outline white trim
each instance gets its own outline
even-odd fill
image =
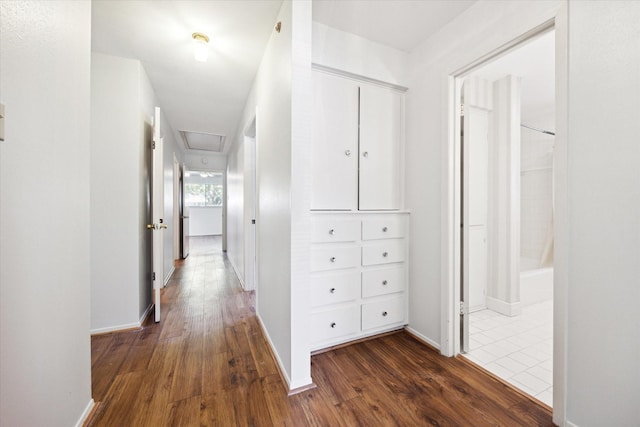
[[[361,75],[338,69],[320,64],[312,62],[311,67],[312,69],[328,73],[337,75],[354,80],[361,81],[392,89],[401,92],[407,92],[408,88],[403,86],[368,77]]]
[[[91,413],[91,412],[95,406],[95,402],[94,399],[90,399],[90,400],[81,415],[77,422],[75,423],[75,427],[82,427],[85,422],[88,418]]]
[[[422,341],[438,350],[441,350],[441,346],[438,343],[422,334],[414,329],[408,326],[405,326],[405,330],[412,335]]]
[[[232,258],[228,256],[227,258],[229,261],[241,285],[243,290],[246,290],[244,280],[239,273],[238,269],[235,264]]]
[[[565,426],[568,427],[578,427],[578,425],[571,422],[567,420]]]
[[[486,304],[487,308],[491,310],[510,317],[517,316],[522,313],[522,307],[521,302],[510,303],[491,297],[486,296]]]
[[[95,335],[114,332],[118,332],[142,327],[142,325],[151,312],[155,304],[151,303],[137,322],[126,324],[112,326],[100,328],[92,329],[90,331],[90,335]]]
[[[455,327],[459,302],[459,286],[455,285],[459,270],[455,257],[458,231],[455,220],[455,180],[456,134],[454,130],[455,123],[456,79],[474,67],[505,52],[521,42],[523,37],[532,37],[537,32],[543,32],[552,27],[556,30],[555,62],[556,104],[556,151],[558,168],[554,168],[556,211],[557,225],[554,238],[557,244],[557,250],[554,255],[554,268],[557,273],[554,278],[554,342],[553,421],[558,425],[573,425],[566,420],[567,380],[567,295],[568,281],[566,275],[568,256],[567,232],[568,228],[565,202],[567,198],[566,179],[567,158],[568,64],[568,3],[563,1],[556,3],[549,2],[550,8],[536,6],[523,22],[510,28],[514,37],[511,41],[487,50],[485,55],[468,62],[464,67],[458,66],[443,70],[442,88],[447,97],[440,103],[445,114],[441,130],[446,139],[442,145],[441,225],[441,355],[455,356],[456,334],[459,329]],[[518,34],[514,34],[517,30],[523,30]]]
[[[291,392],[300,392],[306,390],[310,388],[316,388],[312,381],[311,377],[303,381],[299,381],[292,383],[287,371],[277,351],[261,317],[258,313],[256,316],[266,339],[271,349],[271,352],[275,358],[279,368],[280,372],[286,383],[287,389]]]
[[[141,328],[141,322],[139,321],[133,323],[118,325],[100,328],[92,329],[90,330],[90,334],[93,335],[108,333],[114,332],[118,332],[137,328]],[[153,307],[152,303],[145,312],[145,316],[149,310]]]
[[[166,287],[171,278],[175,271],[175,265],[174,267],[172,264],[171,269],[165,278],[164,281],[163,287]]]

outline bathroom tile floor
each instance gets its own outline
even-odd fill
[[[487,309],[470,313],[470,351],[464,355],[465,357],[546,404],[552,407],[553,309],[553,301],[549,300],[523,307],[521,316],[509,317]]]

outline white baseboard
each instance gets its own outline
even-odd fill
[[[276,360],[281,376],[285,382],[288,391],[289,391],[288,395],[296,394],[316,387],[311,378],[293,383],[292,382],[277,351],[260,315],[258,313],[256,316],[263,333],[270,347],[271,352]]]
[[[153,309],[154,305],[150,304],[145,311],[138,321],[133,323],[93,329],[90,330],[90,335],[96,335],[108,333],[117,332],[139,328],[141,328],[143,323],[150,314]]]
[[[77,422],[76,421],[75,427],[82,427],[84,423],[87,419],[93,409],[95,405],[95,401],[91,398],[90,400]]]
[[[152,302],[147,308],[141,317],[138,323],[140,327],[141,327],[144,322],[151,313],[154,307],[154,305]]]
[[[163,287],[166,287],[168,283],[175,271],[175,266],[172,266],[170,271],[168,275],[165,278],[164,282]]]
[[[270,347],[272,353],[275,358],[278,365],[278,368],[282,377],[285,381],[288,390],[291,390],[291,382],[287,372],[281,360],[274,344],[268,332],[260,315],[257,312],[256,316],[263,333]]]
[[[520,302],[510,303],[491,297],[486,297],[486,302],[487,308],[491,310],[510,317],[517,316],[522,313],[522,306]]]
[[[238,270],[232,258],[228,256],[228,259],[244,291],[245,287],[245,285],[243,277],[240,275]]]
[[[578,425],[571,422],[567,420],[566,423],[566,427],[578,427]]]
[[[440,350],[440,344],[425,336],[409,326],[406,326],[405,329],[407,332],[415,337],[438,350]]]
[[[132,323],[99,328],[89,330],[91,335],[95,335],[107,333],[116,332],[133,329],[141,327],[141,321]]]

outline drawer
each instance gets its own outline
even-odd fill
[[[383,301],[368,303],[362,305],[362,331],[374,329],[405,321],[405,300],[404,295],[399,295],[397,296]]]
[[[405,269],[403,265],[402,267],[386,268],[382,269],[370,270],[362,272],[362,297],[364,298],[404,291],[405,287]]]
[[[393,238],[401,238],[405,237],[405,220],[404,216],[390,216],[383,219],[365,219],[362,223],[362,240],[371,240]]]
[[[361,258],[358,246],[321,245],[323,246],[312,246],[311,251],[310,267],[312,272],[338,269],[355,267],[359,266]]]
[[[354,242],[360,239],[361,229],[361,223],[357,220],[349,220],[339,219],[335,220],[329,219],[312,219],[311,224],[311,242],[315,243],[338,242]]]
[[[331,310],[311,314],[311,324],[312,342],[317,343],[340,337],[359,333],[360,329],[360,312],[358,304],[348,307]]]
[[[362,247],[362,265],[365,266],[401,262],[405,261],[405,243],[403,239],[395,239],[393,240],[368,244]]]
[[[313,307],[339,303],[356,300],[360,292],[360,275],[357,270],[347,270],[349,271],[338,273],[327,273],[317,274],[312,276],[310,285],[311,289],[311,302]]]

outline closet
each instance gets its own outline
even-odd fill
[[[330,71],[314,69],[313,76],[312,190],[311,203],[312,215],[311,238],[311,334],[312,350],[318,350],[353,340],[400,328],[407,324],[407,275],[409,216],[402,208],[403,127],[404,89]]]
[[[317,71],[313,75],[313,142],[312,181],[313,189],[311,203],[311,210],[398,210],[401,206],[401,151],[403,94],[395,90]]]

